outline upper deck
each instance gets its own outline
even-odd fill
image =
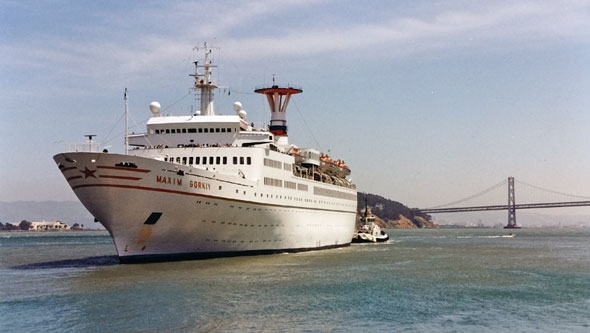
[[[273,143],[273,134],[265,130],[255,128],[237,115],[225,115],[205,116],[199,115],[197,116],[181,116],[153,117],[148,120],[147,127],[147,133],[129,135],[129,143],[131,146],[148,148],[151,147],[166,147],[170,148],[182,146],[195,145],[244,146],[244,144],[263,143]]]

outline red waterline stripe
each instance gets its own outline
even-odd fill
[[[79,179],[83,177],[81,176],[70,176],[72,177],[67,177],[66,180],[69,181],[76,179]]]
[[[135,177],[120,176],[108,175],[99,175],[99,178],[107,178],[120,179],[129,180],[133,180],[138,181],[136,180],[140,180],[143,178]]]
[[[156,188],[140,186],[131,185],[111,184],[82,184],[80,185],[72,186],[72,189],[75,190],[86,187],[110,187],[130,189],[134,189],[158,192],[170,193],[191,196],[208,198],[227,201],[268,206],[288,208],[304,209],[309,210],[315,210],[335,212],[348,213],[355,213],[355,211],[334,210],[330,209],[323,209],[311,207],[307,207],[284,205],[263,203],[236,199],[232,199],[221,197],[203,194],[193,193],[189,192]]]
[[[109,169],[127,171],[136,172],[147,173],[151,171],[152,170],[142,169],[138,169],[126,167],[107,166],[97,166],[97,169]]]

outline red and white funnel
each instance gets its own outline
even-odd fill
[[[267,98],[271,112],[270,131],[272,133],[276,136],[287,136],[287,127],[286,114],[287,108],[291,95],[301,93],[302,89],[298,87],[273,85],[269,87],[260,87],[255,90],[256,93],[265,94]]]

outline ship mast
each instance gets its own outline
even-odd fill
[[[200,107],[201,115],[215,115],[213,102],[214,98],[213,90],[219,87],[216,83],[212,82],[211,73],[211,68],[216,67],[211,60],[208,59],[212,52],[212,49],[208,47],[206,41],[202,46],[198,46],[193,49],[199,51],[203,50],[205,55],[204,61],[201,64],[198,60],[194,62],[195,68],[195,74],[189,74],[195,78],[195,89],[200,92]],[[202,73],[198,73],[200,69],[204,69]]]
[[[125,88],[124,96],[125,108],[125,143],[124,141],[125,147],[125,155],[128,155],[128,114],[127,95],[127,88]]]

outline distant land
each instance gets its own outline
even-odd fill
[[[4,202],[0,202],[0,222],[16,224],[23,220],[32,221],[60,221],[71,226],[76,223],[83,224],[87,227],[92,228],[103,227],[97,223],[93,223],[94,218],[79,201],[26,201]]]
[[[367,193],[358,192],[357,210],[359,217],[363,215],[365,208],[365,202],[376,219],[376,223],[382,228],[408,229],[421,228],[433,229],[439,226],[432,222],[430,216],[419,211],[415,211],[401,203],[386,198],[379,195]]]

